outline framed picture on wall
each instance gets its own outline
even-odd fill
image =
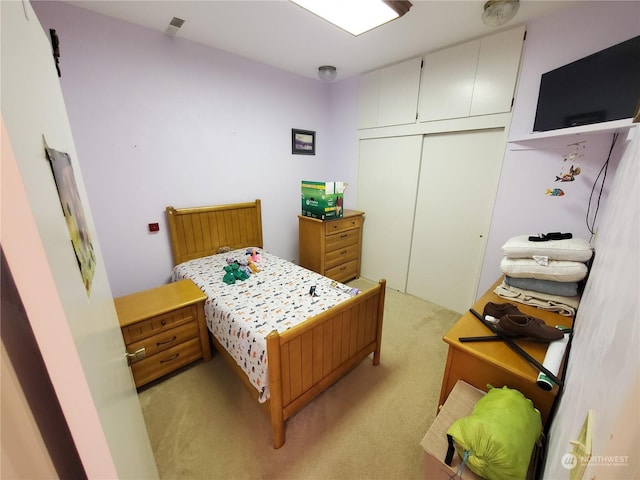
[[[302,130],[296,129],[292,129],[292,154],[296,154],[315,155],[315,131]]]
[[[67,153],[58,151],[45,145],[45,150],[50,163],[61,204],[62,212],[65,218],[71,241],[87,295],[90,295],[96,264],[95,252],[93,246],[83,205],[79,193],[70,157]]]

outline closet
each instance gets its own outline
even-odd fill
[[[422,142],[422,136],[407,136],[361,140],[358,182],[358,205],[367,205],[363,232],[361,270],[361,275],[369,279],[386,278],[388,287],[405,292],[411,246]]]
[[[511,117],[511,102],[515,89],[524,34],[524,26],[424,55],[418,91],[406,86],[416,84],[417,58],[364,75],[361,84],[359,135],[360,141],[357,202],[359,210],[366,211],[362,249],[361,275],[369,279],[386,278],[389,287],[427,300],[458,312],[465,312],[475,301],[507,137],[506,133]],[[382,98],[401,91],[418,95],[414,102],[402,101],[404,116],[394,122],[381,122],[381,118],[394,118],[384,113]],[[410,105],[416,105],[415,121],[408,123]]]
[[[361,140],[358,185],[358,204],[367,206],[361,270],[364,278],[386,278],[389,287],[430,301],[455,311],[463,312],[474,302],[486,244],[505,145],[505,129],[495,128],[462,132],[369,139]]]
[[[503,129],[486,129],[424,136],[414,222],[406,292],[462,313],[475,302],[476,290],[480,275],[499,178],[506,139]]]

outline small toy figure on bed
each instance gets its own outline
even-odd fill
[[[222,269],[226,272],[222,280],[228,285],[235,284],[236,280],[246,280],[251,275],[242,267],[247,268],[246,266],[241,266],[238,262],[234,260],[228,259],[227,261],[229,264]]]
[[[260,261],[260,256],[256,249],[247,249],[247,259],[233,259],[229,258],[226,260],[228,265],[223,268],[224,272],[223,280],[227,285],[235,284],[236,280],[240,280],[242,281],[248,279],[252,273],[257,273],[260,271],[253,261]],[[226,246],[218,249],[217,253],[220,254],[231,252],[231,247]]]
[[[261,261],[260,253],[258,252],[256,248],[251,248],[246,250],[247,255],[251,257],[251,261],[257,263]]]

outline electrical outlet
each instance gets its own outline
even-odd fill
[[[159,230],[159,223],[149,223],[148,226],[149,232],[158,232]]]

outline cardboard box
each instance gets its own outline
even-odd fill
[[[322,220],[326,220],[343,217],[343,197],[345,186],[344,182],[324,182],[302,181],[301,187],[302,203],[302,215]]]
[[[447,480],[452,479],[463,461],[458,454],[454,454],[451,466],[447,466],[444,462],[447,453],[448,445],[446,433],[455,420],[470,415],[476,403],[485,393],[459,379],[430,428],[421,442],[424,452],[424,479],[429,480]],[[472,480],[482,480],[465,466],[461,477],[454,477]]]

